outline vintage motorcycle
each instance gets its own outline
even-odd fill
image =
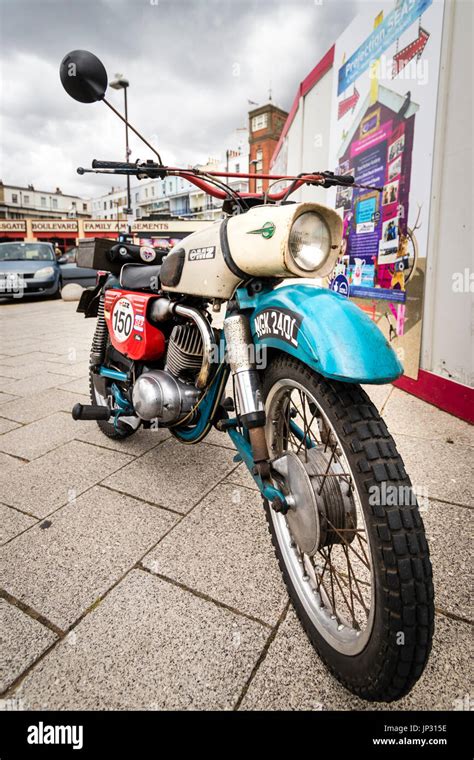
[[[164,166],[159,154],[134,127],[126,122],[158,158],[140,163],[93,161],[90,171],[153,178],[180,176],[223,202],[223,219],[180,240],[170,251],[111,240],[81,241],[78,263],[98,270],[97,286],[84,291],[77,310],[97,320],[90,359],[91,405],[75,405],[73,418],[95,420],[106,437],[126,438],[142,427],[165,426],[181,443],[200,443],[213,427],[228,433],[237,450],[235,461],[244,462],[262,495],[268,527],[288,593],[308,637],[327,667],[351,692],[367,700],[392,701],[404,696],[421,676],[431,648],[434,615],[432,573],[426,539],[415,496],[401,458],[382,418],[360,384],[386,384],[402,375],[401,364],[378,328],[355,304],[332,290],[307,283],[307,278],[323,278],[331,273],[342,245],[342,219],[333,209],[313,202],[288,202],[289,195],[304,184],[327,187],[354,183],[354,178],[321,172],[292,176],[256,175],[288,185],[262,194],[238,193],[223,181],[225,177],[248,176]],[[104,101],[124,122],[124,117],[106,100],[107,74],[100,60],[86,51],[72,51],[61,62],[60,76],[67,93],[80,102]],[[223,331],[212,326],[214,312],[226,305]],[[230,375],[232,397],[225,397]]]

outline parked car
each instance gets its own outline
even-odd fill
[[[76,248],[71,248],[64,256],[56,257],[53,244],[46,242],[7,242],[0,244],[0,297],[13,297],[17,298],[23,295],[34,296],[59,296],[63,285],[70,283],[77,283],[85,287],[96,283],[96,270],[78,267],[75,262]]]
[[[68,249],[64,255],[60,259],[60,263],[62,280],[62,284],[65,285],[69,283],[77,283],[85,287],[95,285],[97,273],[96,270],[90,268],[80,267],[76,264],[76,259],[78,248],[79,247],[75,246]]]
[[[44,242],[6,242],[0,244],[0,297],[19,297],[23,295],[36,296],[59,295],[61,290],[61,278],[60,259],[57,259],[52,244]]]

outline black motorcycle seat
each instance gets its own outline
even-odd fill
[[[144,265],[129,263],[122,266],[120,277],[120,283],[122,287],[132,290],[139,290],[144,289],[158,291],[160,286],[159,279],[161,265]]]

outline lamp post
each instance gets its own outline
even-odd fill
[[[131,152],[129,148],[128,133],[128,113],[127,90],[129,86],[129,81],[120,74],[116,74],[114,80],[110,82],[110,87],[118,90],[123,89],[124,93],[124,113],[126,122],[125,127],[126,157],[126,162],[130,161],[128,160]],[[127,182],[127,207],[125,210],[126,216],[132,215],[130,181],[130,177],[128,174],[126,178]]]

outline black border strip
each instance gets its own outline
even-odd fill
[[[227,231],[227,225],[229,221],[229,218],[225,218],[221,224],[220,231],[220,243],[225,263],[232,272],[234,274],[242,280],[246,281],[251,279],[251,275],[242,271],[234,261],[231,254],[228,242]]]

